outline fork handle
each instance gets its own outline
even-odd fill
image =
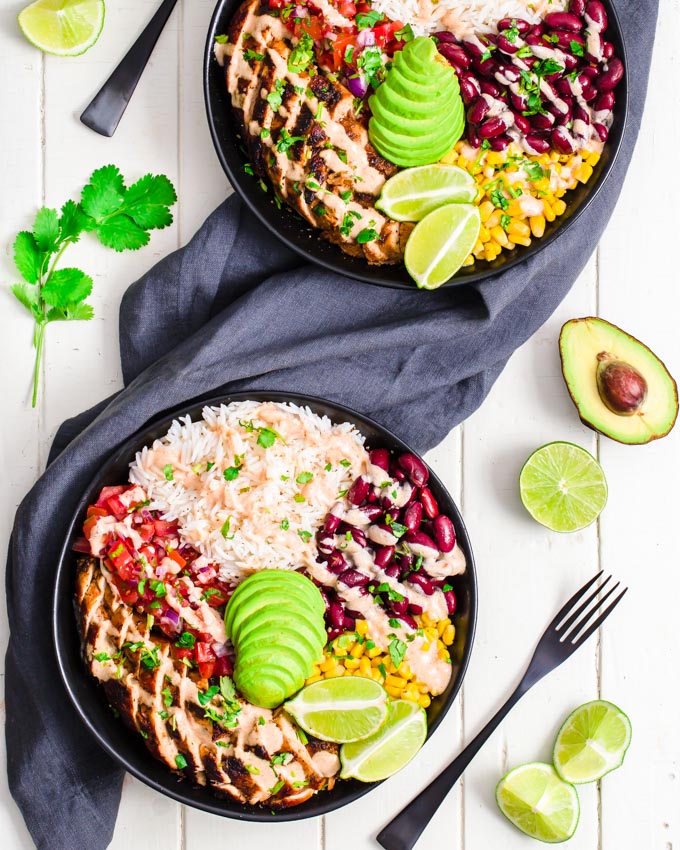
[[[377,841],[386,850],[411,850],[427,825],[443,801],[465,770],[471,761],[508,713],[527,691],[533,683],[523,679],[506,702],[478,734],[452,762],[377,835]]]

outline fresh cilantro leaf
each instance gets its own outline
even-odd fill
[[[305,71],[314,58],[314,42],[307,32],[303,32],[298,43],[289,54],[287,66],[289,71],[296,73],[300,73]]]
[[[95,653],[94,657],[98,662],[102,662],[106,661],[111,660],[111,656],[107,653],[105,652]]]
[[[285,765],[294,758],[291,753],[287,752],[281,752],[272,757],[270,761],[271,766],[281,765]]]
[[[21,231],[17,236],[14,243],[14,261],[17,268],[24,279],[30,284],[34,284],[38,281],[42,268],[44,254],[40,249],[34,235],[28,231]]]
[[[281,130],[276,146],[277,150],[281,153],[286,153],[289,160],[291,158],[290,149],[295,143],[306,140],[304,136],[290,136],[288,131],[284,126]]]
[[[37,246],[39,250],[47,254],[54,252],[57,247],[59,239],[59,231],[58,214],[56,210],[43,207],[38,212],[34,221],[33,230],[33,234]]]
[[[264,54],[258,52],[251,49],[245,49],[243,52],[243,56],[246,61],[252,61],[250,60],[258,61],[262,61],[264,58]]]
[[[297,534],[304,542],[308,542],[311,538],[311,532],[302,530],[298,530]]]
[[[259,432],[257,444],[266,449],[272,446],[279,435],[274,430],[267,428],[262,428]]]
[[[544,170],[538,162],[527,160],[523,162],[523,167],[528,179],[533,182],[540,180],[545,176]]]
[[[198,700],[201,706],[205,706],[212,701],[213,698],[219,693],[220,689],[218,685],[213,685],[203,692],[199,691],[198,694]]]
[[[166,464],[163,468],[163,475],[167,481],[174,481],[174,472],[172,464]]]
[[[360,244],[364,244],[375,240],[378,238],[378,234],[376,230],[372,228],[365,228],[358,233],[356,241]]]
[[[81,303],[70,304],[63,308],[59,308],[55,307],[47,312],[47,322],[70,320],[91,320],[94,316],[94,311],[90,304]]]
[[[398,669],[402,662],[407,649],[407,644],[395,637],[388,646],[389,654],[394,667]]]
[[[515,52],[515,56],[519,58],[528,58],[534,55],[529,45],[523,45]]]
[[[220,34],[215,37],[215,42],[219,44],[224,44],[228,43],[229,39],[228,35],[224,34]]]
[[[81,205],[85,213],[91,217],[97,225],[119,210],[123,206],[125,190],[124,179],[119,169],[113,165],[107,165],[95,171],[91,176],[90,181],[83,189],[81,199]]]
[[[230,702],[234,701],[236,696],[235,689],[232,679],[228,676],[221,676],[219,688],[222,696],[226,702]]]
[[[226,540],[228,537],[230,528],[231,516],[228,516],[221,529],[221,534]]]
[[[74,243],[78,241],[81,233],[87,230],[91,229],[92,221],[84,212],[81,207],[73,201],[69,199],[62,207],[59,221],[60,235],[61,242],[67,242]]]
[[[44,302],[51,306],[64,308],[71,304],[75,304],[84,300],[90,295],[93,285],[92,279],[77,268],[65,268],[53,272],[48,280],[43,286],[41,291]]]
[[[189,632],[184,631],[176,643],[176,647],[184,648],[193,649],[195,645],[196,639],[194,635]]]
[[[223,476],[226,481],[232,481],[239,477],[239,469],[234,466],[224,469]]]
[[[314,476],[311,472],[301,472],[296,478],[296,482],[301,485],[306,484],[312,481]]]
[[[411,24],[406,24],[403,28],[395,32],[394,36],[397,41],[401,41],[406,42],[412,41],[415,37]]]
[[[146,230],[155,229],[162,229],[172,224],[173,218],[169,208],[177,202],[176,192],[172,183],[166,176],[147,174],[127,189],[124,196],[123,211],[140,227]]]
[[[582,44],[575,40],[570,40],[570,46],[571,52],[573,55],[581,57],[584,56],[584,48]]]
[[[250,773],[254,775],[258,775],[261,773],[260,772],[259,768],[253,765],[248,764],[244,764],[245,769]]]
[[[27,283],[21,283],[10,286],[10,290],[21,304],[37,319],[41,319],[41,312],[39,304],[39,289]]]
[[[136,250],[147,245],[150,240],[149,234],[126,215],[117,215],[109,220],[96,225],[94,231],[102,244],[118,252],[126,250]]]
[[[382,20],[384,16],[382,13],[375,10],[371,10],[367,12],[360,12],[356,15],[355,20],[356,25],[359,30],[375,26],[378,22]]]
[[[503,213],[500,217],[500,226],[507,232],[510,224],[512,220],[508,214]]]
[[[187,767],[187,762],[185,757],[181,754],[177,754],[175,758],[175,762],[178,769],[183,769]]]
[[[259,726],[263,726],[266,725],[265,717],[261,716],[258,719],[258,724]]]
[[[284,786],[285,784],[284,780],[280,779],[275,784],[269,791],[272,796],[277,794]]]
[[[285,517],[280,524],[280,528],[284,530],[288,530],[290,526],[289,520]]]
[[[305,501],[305,497],[301,494],[295,494],[293,498],[295,502],[300,503],[304,503]]]

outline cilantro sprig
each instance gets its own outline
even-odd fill
[[[178,200],[174,187],[166,176],[148,174],[127,188],[123,176],[115,165],[107,165],[95,171],[84,188],[79,202],[67,201],[60,210],[44,207],[38,211],[31,231],[21,231],[14,241],[14,262],[24,281],[11,286],[11,292],[33,317],[35,324],[33,339],[35,354],[33,377],[32,407],[36,407],[46,326],[55,321],[91,320],[95,313],[87,300],[93,289],[93,279],[79,268],[57,268],[66,249],[77,242],[83,233],[92,232],[104,246],[119,252],[139,249],[150,242],[149,230],[168,227],[174,220],[169,208]]]

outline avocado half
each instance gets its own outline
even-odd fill
[[[676,383],[661,360],[644,344],[615,325],[595,316],[569,320],[560,332],[559,345],[563,377],[582,422],[596,431],[621,443],[635,445],[644,444],[667,435],[674,426],[678,413],[678,395]],[[645,392],[638,392],[637,401],[629,403],[629,409],[619,402],[626,394],[626,382],[635,390],[640,390],[640,383]],[[608,385],[603,386],[602,375],[605,364],[617,365],[618,371]],[[623,382],[616,383],[614,378],[620,379],[623,374]]]

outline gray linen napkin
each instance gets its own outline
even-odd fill
[[[166,258],[127,291],[121,307],[121,354],[126,389],[63,425],[54,441],[48,468],[17,510],[7,569],[7,602],[11,632],[6,661],[7,743],[9,786],[37,846],[46,850],[99,850],[110,843],[119,803],[123,772],[88,736],[70,703],[57,673],[47,619],[50,608],[56,554],[79,496],[109,453],[155,415],[206,393],[226,389],[290,390],[337,400],[380,421],[421,452],[432,447],[479,406],[511,354],[545,322],[566,294],[598,242],[616,202],[633,150],[642,115],[657,12],[657,0],[616,0],[629,50],[627,71],[631,107],[621,152],[608,182],[585,215],[551,245],[530,260],[485,283],[441,292],[403,292],[368,286],[305,264],[264,230],[234,195],[211,215],[187,247]]]

